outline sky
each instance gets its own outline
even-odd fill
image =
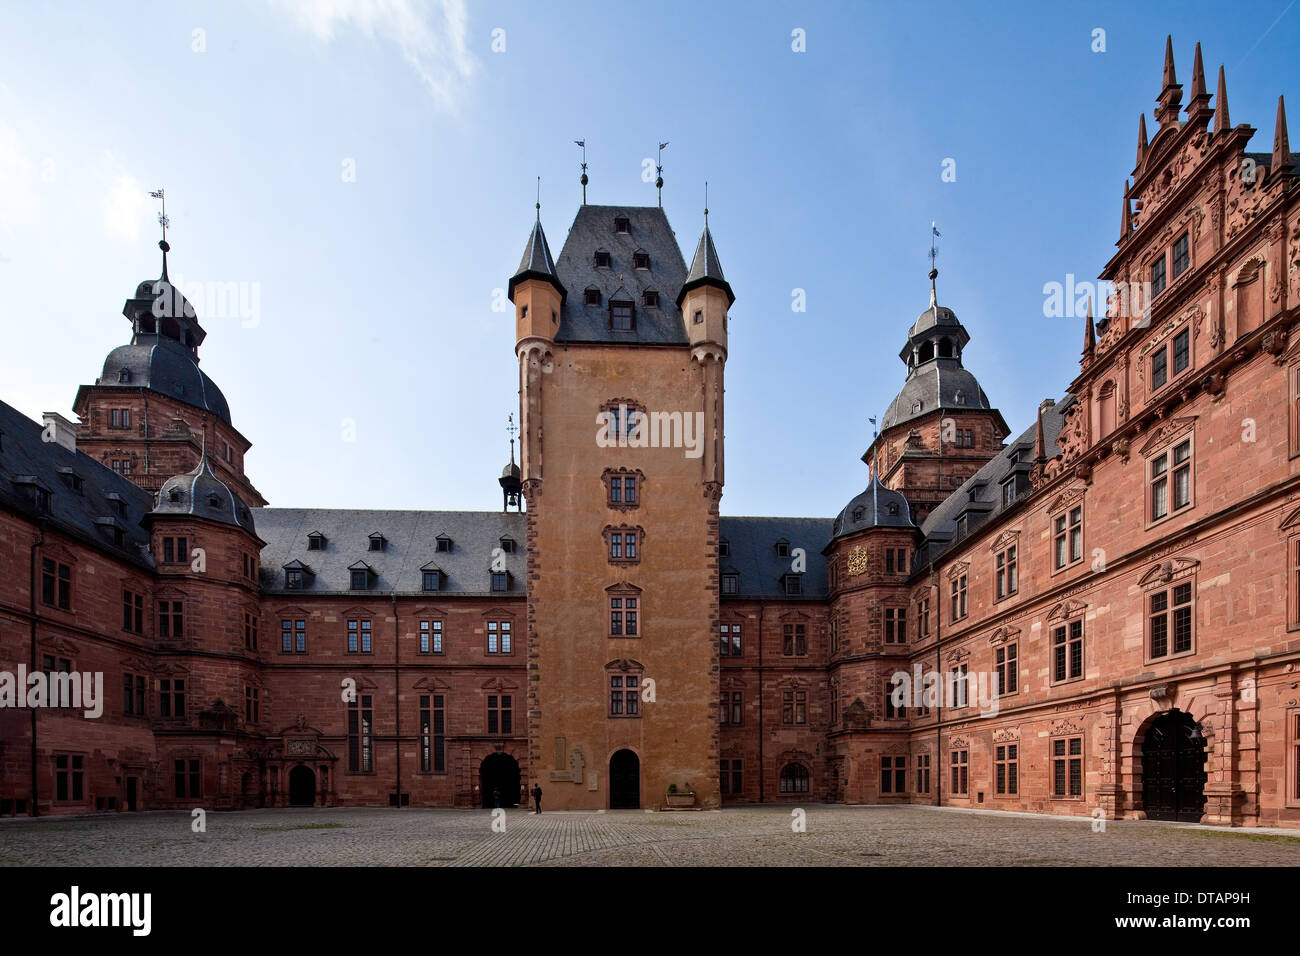
[[[578,139],[586,140],[592,204],[654,205],[656,191],[644,165],[665,140],[663,205],[688,262],[700,233],[706,179],[712,234],[737,300],[730,314],[724,514],[833,516],[864,486],[872,417],[882,414],[906,377],[897,352],[928,299],[930,222],[938,223],[938,295],[972,335],[962,358],[1016,434],[1029,427],[1041,399],[1061,396],[1078,370],[1083,320],[1045,317],[1044,284],[1096,278],[1115,249],[1125,177],[1133,172],[1139,114],[1152,134],[1167,33],[1187,101],[1195,42],[1201,42],[1209,87],[1224,64],[1233,123],[1257,128],[1251,150],[1270,151],[1278,94],[1289,94],[1300,117],[1300,4],[1293,0],[1234,3],[603,3],[428,0],[239,0],[207,3],[9,3],[0,33],[0,398],[36,419],[46,410],[69,415],[78,384],[94,382],[109,350],[130,340],[122,305],[138,282],[160,274],[156,189],[166,188],[172,281],[203,289],[201,366],[225,392],[235,425],[253,444],[245,469],[272,506],[483,510],[501,507],[497,478],[508,454],[507,416],[518,408],[513,316],[500,301],[530,231],[540,175],[543,226],[557,256],[581,199]]]

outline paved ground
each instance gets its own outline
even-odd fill
[[[961,811],[918,807],[852,807],[808,805],[805,833],[792,832],[790,808],[740,808],[709,812],[546,813],[538,817],[525,810],[505,811],[505,833],[493,832],[490,811],[439,810],[333,809],[269,810],[206,814],[207,832],[192,833],[190,814],[167,812],[0,822],[0,865],[298,865],[539,865],[562,866],[625,865],[666,866],[721,865],[797,866],[1040,865],[1300,865],[1300,834],[1203,828],[1147,822],[1109,822],[1105,833],[1093,832],[1090,820]]]

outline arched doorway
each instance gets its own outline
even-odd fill
[[[289,776],[289,801],[291,806],[314,806],[316,801],[316,775],[312,769],[305,765],[298,765],[291,770]]]
[[[515,758],[503,752],[489,754],[482,762],[480,768],[480,787],[483,808],[492,808],[499,806],[505,808],[518,806],[520,792],[520,768]]]
[[[614,753],[610,759],[609,776],[610,784],[609,803],[610,809],[638,809],[640,805],[640,773],[639,758],[636,753],[628,749],[623,749]]]
[[[1172,710],[1155,718],[1149,725],[1143,738],[1141,767],[1143,792],[1143,808],[1148,819],[1190,822],[1199,822],[1204,812],[1204,787],[1207,777],[1204,767],[1206,759],[1206,743],[1199,726],[1187,712]]]

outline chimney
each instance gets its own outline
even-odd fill
[[[75,453],[77,449],[77,426],[60,414],[55,412],[43,412],[44,429],[42,433],[42,441],[55,443],[69,451]]]

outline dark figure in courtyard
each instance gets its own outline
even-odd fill
[[[541,814],[541,801],[543,792],[539,784],[535,784],[531,792],[535,807],[534,813]]]
[[[500,793],[499,789],[494,787],[492,792],[493,806],[495,808],[500,808]]]

